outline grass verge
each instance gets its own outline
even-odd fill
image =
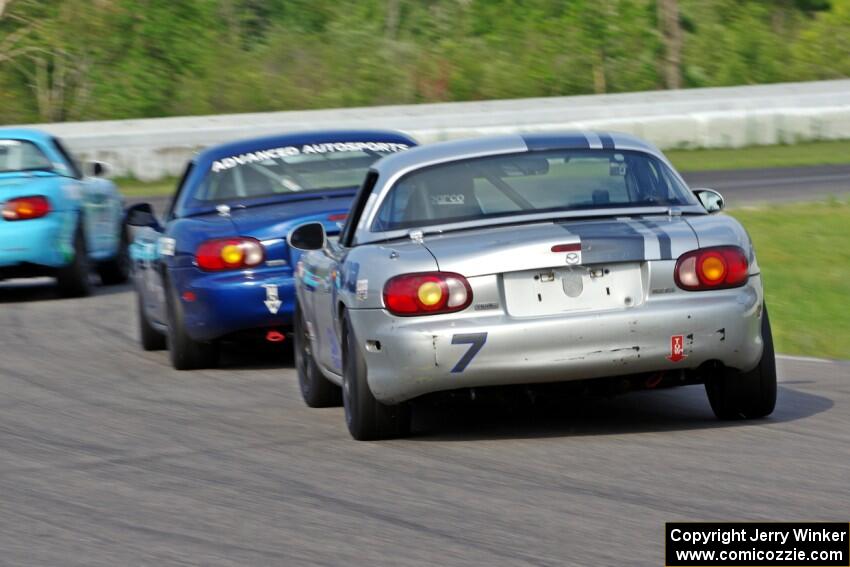
[[[850,163],[850,140],[823,142],[811,142],[788,145],[756,146],[734,149],[672,150],[664,152],[679,171],[701,171],[781,167],[813,166],[822,165],[845,164]]]
[[[773,206],[755,209],[740,209],[729,212],[744,225],[753,239],[762,273],[777,352],[788,354],[850,359],[850,311],[848,304],[850,289],[850,202],[831,200],[825,203],[815,203]]]
[[[122,194],[126,197],[144,197],[165,196],[173,194],[176,188],[177,179],[173,178],[168,178],[152,182],[145,182],[130,178],[119,178],[113,180],[116,184]]]

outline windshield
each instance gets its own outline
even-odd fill
[[[650,155],[639,152],[608,150],[560,150],[484,157],[429,167],[406,175],[390,190],[379,211],[373,230],[384,231],[523,214],[588,209],[657,206],[676,206],[697,204],[694,197],[663,162]]]
[[[53,164],[35,144],[31,142],[23,140],[5,139],[0,139],[0,173],[13,172],[31,170],[53,170]]]
[[[332,189],[356,187],[362,183],[369,168],[376,160],[388,154],[407,149],[406,144],[377,142],[342,142],[310,144],[265,149],[224,158],[214,161],[204,181],[199,187],[194,198],[201,201],[224,201]]]

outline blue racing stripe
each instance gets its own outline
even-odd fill
[[[645,261],[646,255],[644,236],[626,223],[617,220],[598,222],[566,222],[558,223],[569,233],[580,237],[582,249],[582,265],[618,262]]]
[[[609,134],[603,133],[597,133],[602,143],[603,149],[615,149],[615,145],[613,139]]]
[[[670,237],[661,227],[658,223],[647,220],[638,220],[639,223],[652,230],[657,237],[659,242],[661,260],[668,260],[672,259],[672,246]]]
[[[566,149],[590,149],[590,144],[587,138],[581,133],[569,133],[555,134],[534,133],[530,134],[523,134],[522,137],[530,151],[540,151]]]

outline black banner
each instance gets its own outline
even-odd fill
[[[760,523],[738,522],[720,523],[702,522],[698,523],[667,523],[665,533],[665,566],[670,567],[692,567],[715,566],[740,567],[850,567],[850,524],[810,522],[794,523]]]

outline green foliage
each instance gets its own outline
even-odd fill
[[[654,0],[180,0],[10,0],[0,19],[0,123],[101,119],[233,112],[634,91],[664,88],[665,50]],[[694,87],[842,77],[850,75],[850,0],[678,0],[684,38],[680,69],[685,86]]]
[[[800,39],[792,48],[792,74],[808,80],[840,78],[850,76],[850,0],[833,0],[833,7],[831,11],[818,14],[813,21],[800,35]]]

